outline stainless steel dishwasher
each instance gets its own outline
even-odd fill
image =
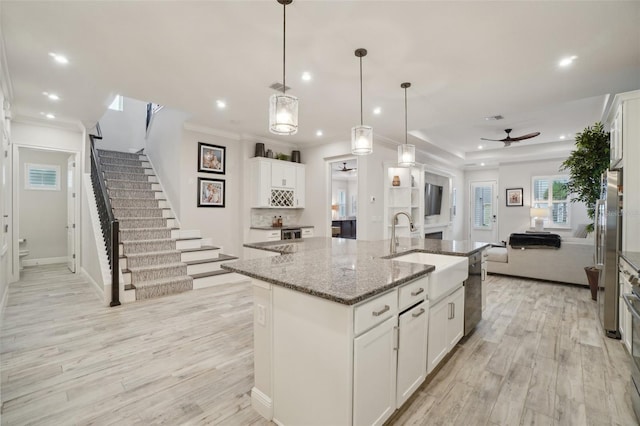
[[[468,278],[464,281],[465,293],[464,322],[464,335],[467,336],[475,327],[482,318],[482,253],[481,251],[468,256],[469,261]]]

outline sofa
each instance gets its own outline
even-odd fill
[[[588,286],[588,283],[584,267],[593,266],[594,262],[594,240],[589,238],[562,237],[560,248],[514,248],[508,244],[504,247],[492,247],[487,250],[487,272],[494,274],[500,274]]]

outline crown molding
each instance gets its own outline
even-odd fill
[[[79,120],[63,120],[57,119],[54,121],[34,116],[21,114],[17,114],[12,120],[12,123],[14,123],[44,127],[52,128],[54,129],[72,131],[82,133],[86,132],[87,130],[86,126]]]

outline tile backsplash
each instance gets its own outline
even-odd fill
[[[296,225],[301,224],[300,220],[302,213],[302,209],[255,209],[251,209],[251,226],[272,226],[273,216],[281,216],[283,221],[283,225]]]

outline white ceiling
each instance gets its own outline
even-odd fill
[[[409,140],[421,149],[458,159],[465,164],[512,156],[568,150],[572,144],[560,142],[560,135],[572,135],[601,118],[609,95],[640,88],[640,2],[540,2],[324,1],[296,0],[287,9],[287,83],[300,101],[299,134],[282,138],[299,146],[348,140],[351,127],[359,123],[358,61],[353,50],[364,46],[370,53],[363,59],[365,123],[373,126],[377,139],[404,142],[404,93],[399,84],[408,80]],[[41,112],[53,112],[59,120],[80,120],[90,127],[100,118],[116,92],[137,99],[159,103],[191,113],[193,123],[228,131],[277,139],[267,131],[269,85],[282,79],[282,7],[273,0],[252,1],[144,2],[32,2],[3,0],[0,4],[1,22],[13,92],[14,115],[38,117]],[[501,143],[480,141],[480,137],[502,139],[505,128],[513,128],[512,137],[540,130],[541,136],[503,149]],[[63,67],[51,61],[48,52],[64,53],[71,63]],[[571,54],[578,57],[572,67],[559,68],[558,61]],[[54,103],[42,95],[43,91],[58,93],[63,99]],[[217,99],[224,99],[229,107],[221,111],[214,106]],[[485,116],[503,114],[504,121],[484,121]],[[302,71],[312,72],[313,81],[302,82]],[[374,106],[382,107],[382,115],[372,115]],[[323,137],[316,137],[316,130],[323,129]]]

